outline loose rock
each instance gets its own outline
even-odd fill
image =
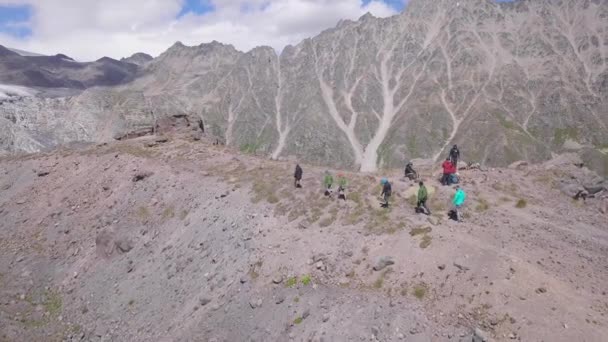
[[[384,257],[379,258],[373,268],[375,271],[379,271],[387,267],[388,266],[392,265],[395,263],[392,259],[392,258],[388,256],[384,256]]]

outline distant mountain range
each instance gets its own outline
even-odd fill
[[[177,43],[155,59],[142,53],[118,61],[106,57],[92,63],[78,63],[65,56],[23,56],[0,47],[0,83],[37,88],[36,96],[15,96],[0,105],[0,145],[6,152],[34,151],[73,141],[103,141],[154,125],[161,117],[181,115],[200,121],[207,132],[244,151],[264,153],[275,158],[292,156],[311,162],[370,171],[388,167],[400,167],[408,160],[416,158],[440,160],[454,143],[460,145],[464,160],[502,166],[520,159],[539,161],[565,149],[576,149],[602,173],[608,170],[608,1],[595,0],[519,0],[502,4],[487,0],[411,0],[405,13],[381,20],[368,14],[356,21],[346,20],[312,38],[284,49],[280,56],[270,47],[259,47],[245,53],[217,42],[190,47]],[[48,90],[52,88],[70,90],[68,97]]]

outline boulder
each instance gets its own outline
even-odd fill
[[[508,168],[511,169],[520,170],[525,168],[530,164],[526,161],[520,160],[521,161],[517,161],[509,165]]]

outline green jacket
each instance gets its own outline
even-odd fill
[[[423,185],[424,186],[420,186],[418,193],[418,201],[422,201],[427,199],[428,197],[428,195],[426,187]]]
[[[338,180],[338,185],[343,188],[346,188],[347,182],[346,178],[342,177],[341,176]]]
[[[324,178],[324,185],[327,187],[331,186],[333,183],[333,178],[330,174],[326,174]]]
[[[462,205],[465,201],[466,197],[466,193],[461,189],[458,189],[455,194],[454,196],[453,203],[456,206],[462,206]]]

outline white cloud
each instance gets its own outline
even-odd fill
[[[364,6],[360,0],[211,0],[216,10],[202,15],[189,13],[177,19],[185,0],[0,0],[0,4],[29,4],[33,11],[29,24],[33,34],[25,39],[20,39],[0,33],[0,44],[24,50],[49,54],[63,53],[80,60],[92,60],[105,56],[118,58],[142,51],[156,56],[178,40],[190,46],[214,40],[231,44],[244,51],[260,45],[269,45],[280,51],[286,44],[297,44],[302,40],[334,25],[341,19],[356,19],[368,11],[376,16],[384,17],[396,14],[394,10],[382,1],[375,0]]]

